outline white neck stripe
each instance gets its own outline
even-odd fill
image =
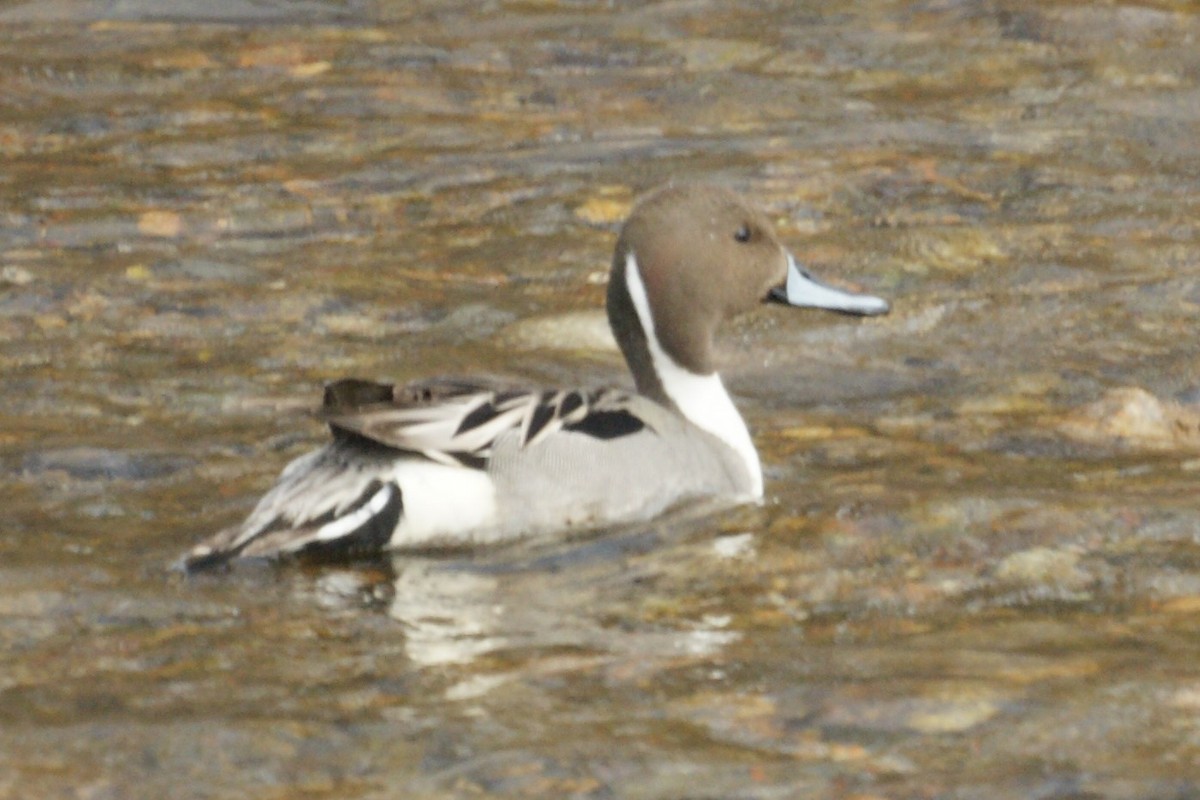
[[[666,394],[690,422],[717,437],[728,445],[742,458],[751,479],[751,492],[755,498],[762,497],[763,483],[760,460],[745,423],[723,385],[718,374],[698,375],[681,366],[662,348],[655,329],[653,317],[646,291],[635,256],[632,252],[626,254],[625,271],[625,283],[646,339],[653,367]]]

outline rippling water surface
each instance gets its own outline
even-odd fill
[[[484,797],[1173,800],[1200,796],[1200,236],[1200,14],[1191,2],[819,2],[168,3],[0,2],[0,503],[0,798]],[[597,329],[613,233],[635,195],[666,180],[703,180],[735,187],[765,204],[791,248],[818,273],[892,298],[893,314],[869,321],[765,309],[733,325],[722,342],[727,378],[753,428],[768,471],[767,503],[714,516],[692,513],[571,542],[333,567],[251,566],[185,580],[166,568],[196,538],[243,515],[285,462],[323,439],[307,412],[326,380],[345,375],[395,380],[478,371],[550,382],[627,380]]]

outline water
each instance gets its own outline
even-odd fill
[[[1200,796],[1200,375],[1194,324],[1199,305],[1200,19],[1193,4],[991,3],[319,3],[121,4],[0,3],[0,362],[7,400],[0,414],[0,798],[446,797],[1185,798]],[[767,502],[717,515],[691,513],[571,542],[322,568],[254,566],[185,580],[166,568],[189,544],[244,513],[285,462],[323,438],[308,412],[325,381],[346,375],[393,380],[478,371],[549,382],[624,382],[623,366],[596,332],[613,232],[635,195],[669,179],[721,182],[755,197],[813,272],[892,298],[892,315],[865,321],[765,308],[732,326],[722,343],[727,378],[756,435],[767,473]]]

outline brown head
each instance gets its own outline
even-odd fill
[[[628,260],[633,257],[653,319],[654,332],[663,350],[678,365],[698,376],[713,373],[712,338],[721,321],[753,308],[786,280],[789,257],[764,213],[733,192],[718,187],[685,185],[662,188],[638,202],[622,229],[615,249],[607,301],[609,319],[641,392],[663,401],[661,387],[655,385],[645,338],[627,283]]]

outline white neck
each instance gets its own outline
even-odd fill
[[[656,332],[647,294],[635,256],[631,251],[625,258],[625,283],[646,338],[652,363],[665,393],[681,412],[691,423],[715,436],[732,448],[743,460],[751,481],[751,492],[754,498],[762,497],[763,481],[760,460],[746,425],[725,388],[718,374],[698,375],[681,366],[662,348]]]

